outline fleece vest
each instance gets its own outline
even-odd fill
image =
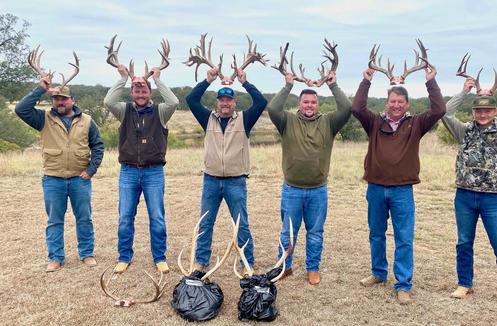
[[[91,122],[91,118],[89,115],[82,113],[73,119],[71,127],[67,130],[60,118],[46,110],[45,115],[45,123],[40,135],[41,139],[43,155],[43,170],[45,175],[67,178],[77,176],[88,167],[90,158],[90,151],[88,139]]]
[[[209,175],[221,177],[228,177],[248,175],[250,166],[249,157],[249,139],[246,134],[243,121],[243,112],[238,113],[234,112],[227,125],[223,134],[220,122],[220,117],[217,113],[213,112],[210,116],[207,124],[204,145],[204,172]]]
[[[167,148],[168,129],[164,128],[161,123],[159,114],[158,105],[143,110],[151,110],[147,112],[140,113],[133,107],[132,103],[127,103],[125,115],[120,127],[119,144],[119,162],[127,164],[143,166],[166,163],[165,157]]]

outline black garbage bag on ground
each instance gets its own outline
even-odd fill
[[[215,318],[218,314],[224,300],[224,296],[222,291],[218,284],[210,282],[206,280],[200,280],[206,274],[199,271],[195,271],[188,277],[183,277],[174,289],[172,296],[171,303],[172,307],[177,311],[180,316],[190,321],[205,321]]]
[[[278,314],[276,303],[277,290],[275,284],[270,281],[272,279],[280,274],[283,268],[279,267],[273,269],[267,273],[246,278],[240,280],[240,285],[243,290],[238,303],[238,320],[248,320],[265,321],[269,322],[275,320]]]

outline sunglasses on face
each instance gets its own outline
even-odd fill
[[[221,89],[218,91],[218,95],[223,95],[234,96],[234,91],[231,89]]]

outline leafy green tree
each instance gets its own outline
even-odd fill
[[[30,67],[27,63],[26,59],[29,53],[29,49],[25,42],[29,35],[26,31],[30,25],[27,21],[21,20],[16,16],[9,13],[0,14],[0,95],[2,95],[11,101],[18,99],[30,88],[26,85],[20,83],[31,79],[35,76],[35,72]]]

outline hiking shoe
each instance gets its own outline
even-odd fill
[[[415,299],[412,295],[410,291],[403,291],[401,290],[397,292],[397,299],[399,303],[405,305],[405,304],[409,304],[415,301]]]
[[[309,272],[307,273],[308,277],[309,284],[314,285],[318,285],[320,282],[320,276],[319,272]]]
[[[82,261],[83,264],[89,267],[95,267],[97,264],[96,259],[92,256],[87,256],[89,257],[85,257]]]
[[[125,272],[129,265],[129,263],[122,262],[118,262],[116,266],[114,268],[113,272],[116,273],[121,273]]]
[[[376,284],[383,284],[383,285],[387,282],[372,275],[369,275],[369,276],[360,280],[360,284],[365,287],[370,287]]]
[[[61,266],[62,266],[61,262],[56,261],[52,261],[47,264],[46,270],[47,274],[49,272],[54,272],[60,270]]]
[[[168,262],[163,261],[162,262],[158,262],[156,265],[157,269],[160,273],[166,273],[170,271],[169,267],[167,263]]]
[[[459,285],[455,291],[451,293],[450,297],[453,298],[462,299],[466,297],[468,295],[474,292],[472,288],[467,288]]]

